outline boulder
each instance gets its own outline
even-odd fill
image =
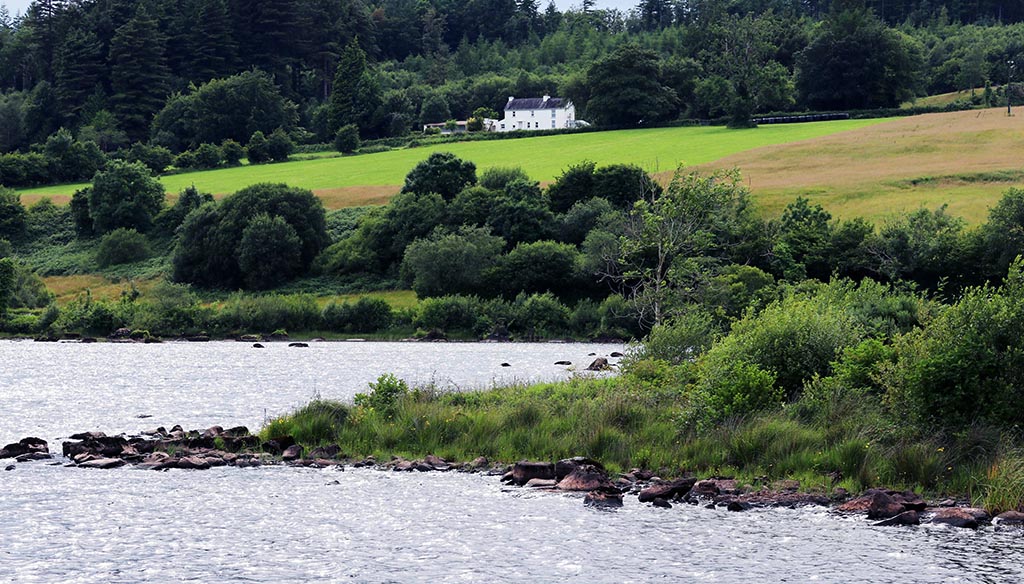
[[[720,490],[715,480],[702,480],[694,483],[689,493],[689,497],[713,497],[720,494]]]
[[[281,456],[284,461],[291,461],[296,460],[302,458],[303,454],[303,448],[301,445],[293,444],[284,450]]]
[[[789,480],[781,480],[774,482],[771,486],[772,490],[782,492],[789,492],[798,491],[800,487],[800,481],[788,479]]]
[[[177,460],[177,468],[181,469],[204,470],[209,469],[211,466],[210,462],[204,457],[194,456],[188,456]]]
[[[727,505],[727,510],[733,512],[740,512],[748,510],[752,508],[751,504],[746,502],[733,500],[735,501],[730,501]]]
[[[5,471],[12,471],[16,469],[16,465],[12,464],[11,465],[7,465],[5,468]]]
[[[654,507],[663,508],[672,508],[672,505],[665,499],[659,497],[652,500],[651,502]]]
[[[920,525],[920,520],[919,513],[915,510],[908,510],[890,518],[878,522],[873,525],[878,526],[899,526]]]
[[[512,473],[512,482],[520,486],[525,485],[529,480],[534,478],[549,479],[555,479],[554,464],[547,462],[525,461],[520,461],[513,466]]]
[[[301,348],[308,348],[308,344],[304,342],[293,342],[288,344],[288,347]]]
[[[1018,511],[1013,510],[1000,513],[995,519],[996,525],[1014,525],[1012,526],[1024,525],[1024,514]]]
[[[241,342],[248,342],[253,343],[257,342],[261,340],[261,336],[254,334],[243,334],[236,339]]]
[[[125,465],[125,461],[118,458],[93,458],[79,464],[79,467],[85,468],[108,469],[119,467]]]
[[[195,335],[186,337],[187,342],[208,342],[212,339],[207,335]]]
[[[31,437],[26,437],[15,443],[9,444],[0,449],[0,459],[5,458],[13,458],[35,453],[48,453],[49,451],[47,442],[39,438]]]
[[[589,492],[584,499],[584,505],[597,508],[609,508],[607,509],[620,508],[623,506],[623,496],[621,492],[613,488],[607,489],[600,489]]]
[[[554,363],[555,365],[566,366],[572,365],[571,361],[563,360],[559,360],[561,361],[557,361]]]
[[[877,491],[872,494],[870,504],[867,511],[867,515],[868,519],[888,519],[901,514],[906,510],[902,502],[898,501],[884,491]]]
[[[482,469],[487,467],[489,463],[488,459],[486,457],[480,456],[471,461],[465,468],[469,470],[477,470]]]
[[[214,438],[220,436],[224,433],[224,429],[220,426],[213,426],[205,430],[204,430],[201,436],[204,438]]]
[[[650,502],[659,498],[667,500],[686,496],[697,482],[695,478],[684,478],[671,481],[661,481],[648,486],[640,491],[639,496],[639,502]]]
[[[559,460],[555,465],[555,480],[560,481],[571,473],[577,468],[584,465],[590,465],[604,471],[603,465],[598,461],[584,457],[574,457],[572,458]]]
[[[976,529],[979,525],[978,519],[973,514],[964,508],[951,507],[953,508],[943,508],[936,510],[931,520],[931,523],[949,525],[954,527]]]
[[[443,471],[451,470],[451,465],[443,459],[435,455],[431,454],[426,456],[423,461],[423,463],[430,466],[432,470]]]
[[[615,358],[620,358],[624,356],[623,353],[619,352],[611,352],[610,355],[610,357]]]
[[[266,347],[260,343],[254,343],[252,346],[252,348],[262,349]]]
[[[315,448],[309,453],[309,457],[315,459],[332,459],[337,458],[341,451],[339,446],[335,444]]]
[[[571,491],[617,490],[611,483],[607,474],[603,468],[599,468],[595,466],[586,464],[578,466],[569,474],[559,481],[556,487],[560,490]]]
[[[403,460],[399,460],[393,464],[392,469],[393,471],[406,472],[410,472],[416,469],[416,463],[413,461]]]
[[[610,366],[607,359],[603,357],[598,357],[585,369],[588,371],[604,371],[610,368]]]
[[[524,486],[530,488],[553,488],[557,486],[557,481],[553,479],[543,479],[535,478],[528,481]]]

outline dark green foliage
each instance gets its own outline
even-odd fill
[[[599,124],[636,126],[645,121],[649,123],[665,119],[676,109],[678,99],[674,90],[664,85],[660,79],[660,59],[656,53],[633,44],[626,44],[617,48],[609,55],[591,65],[586,74],[587,89],[590,96],[586,110],[588,116]]]
[[[245,150],[240,143],[232,139],[225,139],[222,143],[220,148],[224,164],[229,167],[240,165],[240,161],[245,155]]]
[[[479,185],[484,188],[494,191],[504,191],[515,180],[530,181],[529,177],[521,167],[492,167],[485,170],[480,176],[479,181]]]
[[[589,233],[596,228],[608,228],[622,221],[622,214],[617,212],[607,200],[598,198],[577,202],[570,210],[560,217],[559,237],[562,241],[578,245],[583,243]]]
[[[88,215],[92,223],[92,230],[98,233],[105,233],[121,227],[133,229],[143,233],[149,230],[155,216],[163,206],[165,194],[162,184],[152,177],[148,169],[140,163],[134,163],[119,161],[111,161],[106,170],[97,173],[94,178],[92,187],[85,190],[88,202]],[[85,227],[86,221],[78,224]]]
[[[228,334],[250,333],[255,332],[269,334],[278,330],[307,331],[321,330],[322,326],[321,314],[315,298],[309,295],[276,295],[272,294],[256,295],[238,293],[230,296],[212,320],[213,328]]]
[[[103,48],[95,31],[87,27],[75,27],[70,30],[63,40],[57,52],[55,72],[55,90],[66,122],[74,125],[78,122],[83,109],[102,81],[104,73]]]
[[[433,193],[440,195],[447,201],[451,200],[466,187],[474,185],[477,181],[475,163],[461,160],[451,153],[434,152],[427,159],[417,164],[406,177],[402,191],[422,195]]]
[[[5,316],[13,291],[15,283],[15,266],[14,261],[10,258],[2,258],[0,261],[0,316]]]
[[[594,175],[596,164],[588,160],[568,167],[548,188],[547,193],[550,200],[551,208],[556,212],[563,213],[567,211],[577,203],[594,197]]]
[[[808,277],[824,280],[831,275],[832,266],[830,248],[833,232],[830,214],[817,204],[812,206],[806,198],[798,197],[795,202],[789,204],[783,212],[779,226],[779,231],[773,251],[776,274],[792,281],[798,281]]]
[[[68,182],[90,178],[106,163],[106,158],[95,143],[75,141],[72,135],[68,130],[61,128],[58,132],[48,138],[43,146],[43,153],[47,160],[49,181],[56,182]]]
[[[194,152],[194,156],[195,168],[215,168],[222,165],[223,161],[223,154],[220,148],[214,144],[205,143],[198,146]]]
[[[367,69],[365,53],[359,45],[357,38],[353,38],[342,52],[337,65],[328,109],[328,129],[333,135],[341,128],[348,125],[355,125],[363,136],[373,133],[373,117],[381,103],[380,88],[373,72]]]
[[[219,205],[207,204],[189,214],[178,232],[180,236],[174,255],[174,280],[206,287],[236,288],[244,284],[250,287],[265,288],[282,282],[306,269],[327,243],[324,208],[321,201],[308,190],[288,187],[282,184],[256,184],[224,199]],[[261,253],[275,254],[274,262],[267,263],[269,267],[261,266]],[[274,246],[273,237],[283,237],[285,242],[278,250],[271,250]],[[259,228],[250,228],[257,217]],[[298,242],[297,247],[291,237],[292,231]],[[240,265],[244,254],[245,266]]]
[[[457,294],[484,294],[487,290],[485,275],[497,262],[506,243],[501,238],[491,235],[486,228],[463,227],[458,232],[436,231],[428,238],[416,240],[406,248],[401,268],[403,274],[419,298]]]
[[[246,148],[246,154],[250,164],[257,164],[270,161],[272,157],[269,151],[267,139],[262,131],[257,131],[252,134],[247,143]]]
[[[500,291],[505,297],[511,299],[521,292],[526,294],[549,292],[560,298],[572,298],[578,294],[580,279],[577,268],[579,253],[574,246],[550,241],[539,241],[519,244],[506,255],[500,258],[490,277],[493,288]]]
[[[919,84],[922,57],[919,45],[904,34],[888,28],[871,12],[865,9],[850,9],[831,13],[807,48],[798,55],[796,84],[803,101],[813,108],[828,109],[894,107],[913,96]]]
[[[434,330],[452,333],[457,332],[474,331],[477,327],[483,312],[483,303],[477,296],[470,296],[450,295],[446,296],[427,298],[420,302],[418,310],[414,320],[414,324],[424,330],[430,331]]]
[[[290,155],[294,150],[294,144],[286,132],[281,128],[276,128],[267,139],[266,146],[266,152],[270,159],[275,162],[282,162],[287,161]]]
[[[340,152],[348,154],[353,152],[358,149],[360,144],[358,127],[353,124],[348,124],[339,128],[335,134],[334,141],[334,147]]]
[[[171,165],[174,160],[173,155],[170,150],[161,146],[147,144],[139,142],[135,142],[124,155],[124,159],[130,162],[139,162],[146,166],[154,175],[158,175],[162,173]]]
[[[89,201],[92,188],[88,187],[75,191],[70,201],[69,206],[76,232],[79,237],[91,237],[94,233],[93,220],[89,211]]]
[[[332,331],[361,334],[376,333],[389,328],[394,320],[394,314],[389,304],[384,299],[369,297],[363,297],[352,304],[347,302],[339,304],[333,302],[324,307],[322,314],[325,328]]]
[[[453,225],[482,226],[486,225],[495,199],[499,196],[499,192],[492,191],[478,185],[463,189],[453,200],[449,205],[449,223]]]
[[[503,237],[510,246],[554,237],[555,231],[555,220],[547,201],[536,182],[517,179],[508,184],[504,192],[495,198],[492,202],[487,222],[496,235]]]
[[[986,276],[993,279],[1001,278],[1006,272],[1013,260],[1024,253],[1024,189],[1010,188],[990,212],[988,222],[981,228],[981,237],[984,248]]]
[[[567,334],[570,314],[569,309],[563,304],[552,293],[547,292],[540,294],[532,294],[522,293],[515,298],[514,306],[516,318],[512,325],[514,331],[522,333],[528,338],[549,338]]]
[[[185,219],[187,215],[204,204],[212,202],[214,197],[207,193],[200,193],[193,185],[182,191],[173,205],[165,208],[158,214],[154,221],[155,234],[167,237],[171,237]]]
[[[175,150],[180,150],[206,143],[217,144],[229,139],[239,142],[249,141],[255,132],[260,132],[265,136],[280,127],[291,128],[297,120],[296,105],[284,98],[268,74],[257,70],[244,72],[222,79],[214,79],[202,85],[191,94],[173,96],[155,118],[152,131],[154,138]]]
[[[238,263],[245,286],[249,289],[260,289],[273,288],[294,277],[301,269],[301,242],[295,230],[281,217],[262,214],[251,219],[243,230],[241,239],[238,245]]]
[[[20,195],[9,189],[0,187],[0,239],[15,241],[19,240],[25,235],[27,227],[27,213],[20,201]]]
[[[139,4],[131,18],[124,25],[117,29],[110,43],[109,55],[110,67],[111,101],[124,129],[132,140],[139,140],[147,136],[152,118],[161,108],[167,95],[169,74],[165,59],[165,37],[161,32],[157,20],[149,13],[147,5]]]
[[[102,269],[114,265],[136,262],[146,258],[150,253],[149,246],[144,236],[134,229],[118,228],[108,233],[101,238],[96,254],[96,262]]]
[[[635,165],[615,164],[598,168],[594,173],[593,177],[591,197],[603,198],[617,207],[624,209],[630,209],[634,202],[643,198],[653,198],[661,194],[662,189],[660,185],[639,167]]]

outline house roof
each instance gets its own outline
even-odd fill
[[[549,97],[545,100],[542,96],[537,98],[515,98],[508,101],[504,109],[507,111],[514,110],[560,109],[567,106],[571,100],[557,97]]]

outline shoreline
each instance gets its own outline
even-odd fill
[[[806,490],[799,480],[785,479],[746,485],[729,476],[709,476],[702,478],[689,473],[680,477],[659,477],[653,471],[635,468],[623,473],[610,473],[600,462],[583,456],[551,461],[522,461],[511,464],[489,460],[482,456],[468,462],[448,461],[432,454],[413,460],[395,456],[383,463],[374,457],[356,458],[345,456],[337,444],[315,448],[308,451],[288,436],[264,441],[244,427],[225,429],[219,426],[187,432],[177,425],[170,430],[161,427],[134,435],[108,436],[101,432],[78,432],[62,442],[60,458],[50,451],[47,441],[29,436],[0,450],[5,472],[16,470],[18,464],[46,461],[69,468],[105,470],[127,466],[141,470],[204,470],[218,466],[253,467],[279,465],[303,468],[370,468],[383,472],[471,472],[501,477],[499,482],[518,488],[558,494],[582,494],[585,506],[610,511],[624,506],[627,500],[666,510],[681,504],[738,512],[764,508],[823,507],[840,516],[863,516],[875,526],[908,526],[929,523],[973,530],[986,525],[1024,527],[1024,513],[1009,511],[993,516],[984,509],[972,506],[967,496],[928,501],[916,492],[873,487],[855,495],[838,486],[826,493],[816,489]]]

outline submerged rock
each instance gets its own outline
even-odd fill
[[[999,514],[996,518],[994,522],[999,525],[1014,525],[1012,526],[1024,525],[1024,513],[1013,510]]]
[[[612,488],[604,488],[591,491],[584,497],[584,505],[597,508],[619,508],[623,507],[623,494],[616,489]]]
[[[652,502],[656,499],[677,499],[686,496],[697,482],[695,478],[683,478],[672,481],[660,481],[654,484],[648,486],[639,492],[639,502]]]
[[[875,523],[874,526],[899,526],[920,525],[920,520],[919,513],[914,510],[909,510],[888,519]]]
[[[577,456],[572,458],[559,460],[555,465],[555,480],[560,481],[581,466],[586,465],[592,466],[604,472],[604,466],[599,462],[589,458]]]
[[[954,527],[974,529],[979,526],[979,519],[969,508],[955,508],[942,508],[937,510],[931,518],[931,523],[949,525]]]
[[[127,463],[119,458],[92,458],[94,459],[87,460],[79,464],[79,467],[86,468],[105,469],[109,469],[122,466]]]
[[[576,467],[573,471],[558,482],[557,487],[559,490],[570,491],[581,491],[610,490],[619,491],[611,483],[605,471],[601,468],[588,464]]]
[[[49,453],[48,444],[45,440],[34,437],[26,437],[15,443],[9,444],[0,449],[0,459],[7,458],[14,458],[29,454],[42,453]]]

